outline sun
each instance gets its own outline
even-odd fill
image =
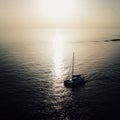
[[[75,11],[74,12],[75,8],[74,10],[75,6],[75,0],[42,0],[42,6],[41,4],[42,10],[42,12],[43,16],[47,18],[48,19],[55,21],[59,21],[68,19],[73,16]]]

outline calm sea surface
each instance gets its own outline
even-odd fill
[[[102,30],[104,29],[96,30],[74,30],[59,30],[61,29],[53,30],[47,30],[1,30],[0,39],[0,120],[114,120],[120,118],[119,114],[120,114],[120,41],[111,42],[113,41],[105,42],[105,40],[120,38],[120,29],[114,30]],[[73,50],[75,53],[75,73],[80,74],[85,77],[86,82],[85,86],[80,87],[76,88],[66,88],[63,83],[70,73],[70,67],[72,62],[72,58]]]

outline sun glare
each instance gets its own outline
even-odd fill
[[[55,37],[54,35],[53,43],[54,57],[54,63],[55,67],[54,65],[55,69],[55,72],[58,77],[62,74],[61,71],[62,73],[61,68],[63,58],[64,44],[64,38],[63,40],[61,33],[60,35],[59,31],[56,30]]]
[[[55,21],[59,21],[68,19],[74,15],[75,5],[75,0],[42,0],[42,10],[43,16],[44,16],[49,19]]]

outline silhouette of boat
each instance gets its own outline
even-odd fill
[[[83,77],[79,74],[78,75],[74,75],[74,52],[73,54],[73,59],[72,68],[72,72],[71,79],[66,80],[64,81],[64,85],[67,87],[72,87],[81,86],[85,84],[86,82]]]

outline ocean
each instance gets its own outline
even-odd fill
[[[120,54],[120,41],[106,41],[104,40],[119,39],[120,37],[120,29],[23,29],[11,30],[1,30],[0,37],[0,120],[111,120],[120,119]],[[68,88],[64,86],[64,81],[69,77],[71,72],[70,70],[72,62],[72,56],[74,51],[75,55],[75,74],[81,74],[85,79],[86,83],[84,86],[72,88]]]

